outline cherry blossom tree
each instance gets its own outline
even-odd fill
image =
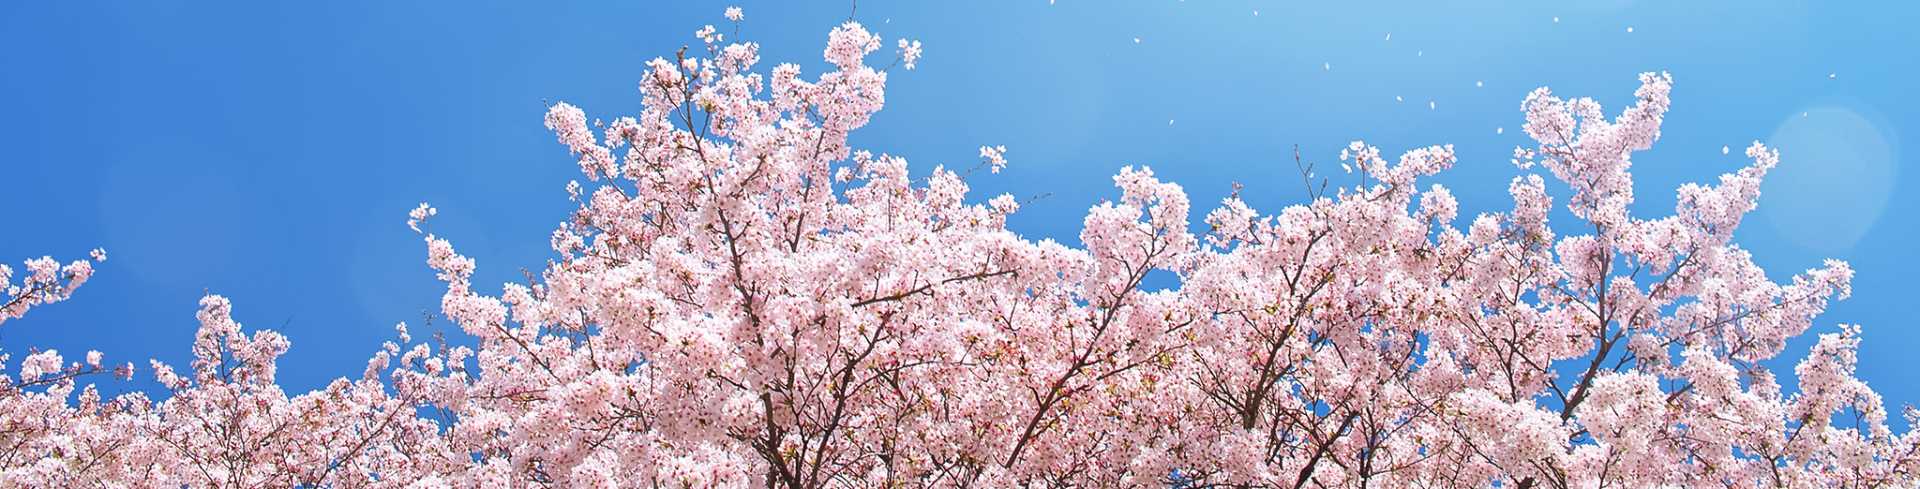
[[[1295,152],[1308,201],[1265,214],[1232,195],[1204,216],[1206,231],[1195,235],[1186,193],[1146,168],[1121,168],[1115,199],[1088,210],[1077,245],[1023,238],[1005,227],[1022,203],[1008,194],[970,203],[963,173],[942,167],[913,178],[903,157],[853,148],[847,138],[881,109],[892,68],[913,69],[923,51],[917,41],[897,40],[893,65],[867,65],[884,40],[851,20],[828,33],[827,72],[808,79],[791,63],[758,72],[760,46],[703,27],[698,48],[647,63],[638,115],[599,120],[561,102],[545,118],[586,180],[567,186],[577,207],[549,238],[555,255],[543,271],[489,293],[471,282],[477,265],[429,226],[438,210],[424,203],[408,217],[445,289],[440,312],[471,340],[415,339],[404,322],[358,376],[292,395],[275,384],[276,360],[291,344],[274,331],[244,332],[225,297],[202,299],[190,373],[149,363],[164,392],[103,398],[83,375],[134,372],[131,365],[107,369],[96,351],[69,365],[56,351],[32,352],[0,388],[0,485],[146,487],[901,487],[1707,487],[1908,486],[1920,482],[1920,437],[1891,430],[1881,399],[1853,374],[1861,328],[1821,335],[1786,387],[1766,365],[1848,289],[1853,270],[1837,260],[1775,284],[1731,238],[1780,155],[1757,142],[1745,152],[1753,162],[1710,185],[1683,185],[1670,216],[1633,218],[1632,156],[1658,140],[1672,78],[1644,73],[1633,105],[1609,120],[1597,102],[1534,91],[1521,105],[1533,146],[1514,149],[1520,169],[1542,168],[1572,195],[1562,204],[1574,221],[1551,227],[1548,179],[1530,173],[1511,180],[1512,209],[1466,220],[1448,189],[1419,181],[1456,163],[1451,145],[1413,149],[1390,163],[1377,148],[1355,141],[1339,157],[1352,182],[1329,188]],[[93,273],[88,263],[37,259],[9,294],[0,322],[67,296]],[[1008,149],[983,145],[980,164],[1000,170]],[[1177,288],[1144,289],[1154,271],[1176,275]]]

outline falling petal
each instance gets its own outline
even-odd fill
[[[1725,155],[1730,153],[1730,146],[1723,145],[1722,150],[1722,154]]]

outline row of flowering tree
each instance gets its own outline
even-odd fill
[[[1595,102],[1533,91],[1521,106],[1535,147],[1516,149],[1514,161],[1570,187],[1563,205],[1578,222],[1550,227],[1548,180],[1533,174],[1511,180],[1512,210],[1462,219],[1447,188],[1418,182],[1456,162],[1451,146],[1414,149],[1393,162],[1359,141],[1340,156],[1363,183],[1331,189],[1309,182],[1310,201],[1265,214],[1230,196],[1203,217],[1208,232],[1193,234],[1187,195],[1146,168],[1121,168],[1116,199],[1089,209],[1080,246],[1024,239],[1004,227],[1020,202],[1008,195],[970,204],[962,176],[944,167],[913,179],[903,158],[851,148],[847,136],[881,108],[889,70],[864,64],[883,40],[852,21],[832,30],[823,56],[834,70],[810,79],[789,63],[756,73],[759,46],[702,29],[700,48],[648,64],[640,114],[593,123],[575,106],[555,104],[546,117],[587,180],[568,187],[579,207],[550,236],[555,257],[539,275],[488,294],[470,282],[476,265],[444,238],[423,231],[428,263],[447,286],[440,309],[471,341],[416,341],[403,324],[360,374],[311,392],[286,393],[275,382],[275,361],[290,345],[279,333],[244,331],[220,295],[202,299],[191,368],[145,365],[166,391],[103,398],[84,375],[135,372],[44,350],[18,359],[18,377],[0,377],[0,485],[11,487],[1368,487],[1877,487],[1915,484],[1920,437],[1890,432],[1881,399],[1853,375],[1858,328],[1821,336],[1784,386],[1765,365],[1850,286],[1851,269],[1836,261],[1775,284],[1731,238],[1778,154],[1756,143],[1745,151],[1753,163],[1708,185],[1684,185],[1669,217],[1632,218],[1631,156],[1656,141],[1672,81],[1666,74],[1642,74],[1636,102],[1610,121]],[[88,262],[29,261],[18,286],[1,266],[7,294],[0,322],[66,296],[92,274]],[[1178,276],[1177,288],[1146,291],[1141,284],[1156,270]],[[912,70],[921,46],[901,40],[896,64]],[[408,223],[420,231],[436,210],[423,204]],[[1005,164],[1002,147],[981,150],[995,171]]]

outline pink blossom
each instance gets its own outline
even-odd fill
[[[200,299],[190,370],[148,362],[164,391],[106,397],[82,379],[105,371],[99,351],[70,366],[52,349],[26,355],[14,380],[0,375],[0,418],[15,456],[0,457],[0,486],[603,487],[1164,487],[1179,483],[1197,487],[1749,487],[1914,486],[1920,434],[1893,432],[1882,398],[1855,376],[1863,327],[1819,335],[1785,387],[1770,366],[1852,287],[1853,268],[1836,260],[1780,281],[1732,239],[1782,154],[1756,143],[1745,152],[1751,162],[1707,183],[1678,187],[1671,215],[1633,208],[1632,156],[1658,141],[1673,78],[1643,74],[1633,104],[1611,118],[1596,101],[1534,90],[1521,105],[1530,144],[1512,151],[1511,208],[1462,218],[1452,190],[1423,180],[1458,162],[1450,144],[1387,152],[1356,140],[1338,155],[1346,182],[1318,187],[1303,156],[1310,197],[1262,212],[1235,193],[1204,213],[1205,233],[1195,235],[1189,195],[1145,165],[1121,166],[1105,199],[1082,215],[1078,245],[1025,238],[1005,226],[1022,202],[1008,194],[980,201],[962,174],[937,166],[920,178],[904,156],[858,148],[849,137],[884,106],[888,73],[863,64],[881,39],[852,21],[832,29],[823,54],[831,71],[805,76],[791,63],[755,73],[760,48],[701,29],[711,49],[646,63],[637,114],[590,125],[584,110],[561,102],[549,108],[545,122],[587,179],[566,186],[572,209],[547,237],[555,254],[544,267],[497,289],[473,282],[478,264],[442,235],[424,235],[425,264],[445,286],[439,307],[456,337],[416,343],[403,322],[357,373],[305,392],[277,385],[277,362],[292,346],[279,332],[246,328],[232,301],[215,294]],[[27,260],[21,274],[0,265],[6,295],[0,321],[68,297],[106,256],[96,249],[92,261]],[[998,172],[1006,148],[981,146],[979,156]],[[438,212],[425,203],[409,212],[410,229]],[[901,40],[901,58],[911,70],[920,45]],[[1178,284],[1158,289],[1151,275],[1175,276]]]
[[[980,146],[980,156],[990,164],[992,173],[997,173],[1006,166],[1006,162],[1004,155],[1006,150],[1006,146]]]
[[[916,40],[910,41],[906,39],[899,39],[897,44],[901,61],[906,69],[911,70],[915,68],[917,60],[922,56],[922,49],[920,41]]]
[[[407,222],[409,228],[416,232],[421,232],[419,225],[427,220],[428,218],[437,214],[437,210],[423,201],[418,207],[409,212],[409,218]]]

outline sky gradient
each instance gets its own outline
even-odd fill
[[[1920,232],[1920,174],[1911,170],[1920,105],[1910,94],[1920,36],[1904,19],[1920,18],[1920,6],[1907,2],[1590,1],[1421,3],[1232,1],[865,2],[852,16],[887,38],[919,38],[927,50],[916,71],[893,71],[885,109],[852,139],[861,148],[905,156],[919,175],[938,165],[971,166],[981,144],[1007,145],[1008,169],[971,178],[974,202],[1002,193],[1046,197],[1026,205],[1009,223],[1024,236],[1074,242],[1087,207],[1117,194],[1108,178],[1122,165],[1146,165],[1187,189],[1201,216],[1240,182],[1249,203],[1269,214],[1303,199],[1290,158],[1294,147],[1327,169],[1349,140],[1364,139],[1389,154],[1432,144],[1454,143],[1462,162],[1436,179],[1460,197],[1463,216],[1506,210],[1511,148],[1525,143],[1518,103],[1535,87],[1599,99],[1612,114],[1631,101],[1640,71],[1669,71],[1677,79],[1661,142],[1635,157],[1636,216],[1667,215],[1681,183],[1706,182],[1746,164],[1739,151],[1756,139],[1780,148],[1783,159],[1736,238],[1777,281],[1836,257],[1857,268],[1853,298],[1837,303],[1774,364],[1789,371],[1817,334],[1853,322],[1864,326],[1860,375],[1893,406],[1920,402],[1920,385],[1907,377],[1920,336],[1912,326],[1913,240]],[[746,9],[739,37],[763,43],[763,68],[790,61],[817,75],[827,30],[850,16],[847,2],[411,2],[349,1],[284,5],[161,1],[153,2],[6,2],[0,9],[0,197],[0,259],[17,268],[28,257],[80,258],[97,245],[112,257],[71,301],[37,309],[0,329],[0,349],[56,348],[72,356],[93,348],[141,367],[134,382],[104,381],[107,392],[154,388],[146,358],[186,365],[197,297],[209,291],[234,298],[237,319],[253,329],[276,328],[294,341],[279,370],[283,386],[304,391],[358,371],[400,320],[422,335],[446,325],[421,326],[444,290],[425,264],[425,246],[404,224],[406,211],[425,200],[440,208],[433,229],[480,263],[475,282],[490,293],[551,257],[547,236],[571,207],[563,188],[578,169],[541,122],[547,103],[565,100],[605,119],[638,112],[637,82],[647,60],[693,43],[702,24],[724,25],[724,6]],[[868,61],[884,65],[890,46]]]

